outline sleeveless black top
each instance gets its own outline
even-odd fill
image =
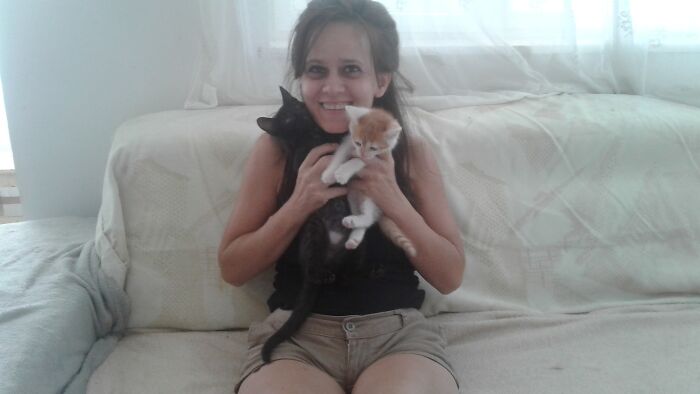
[[[379,268],[380,275],[364,276],[350,280],[320,286],[316,302],[311,312],[329,315],[361,315],[403,308],[420,308],[426,293],[417,287],[419,282],[412,265],[403,251],[392,243],[383,233],[378,225],[373,225],[366,233],[363,241],[366,245],[366,264]],[[298,260],[299,252],[299,236],[297,236],[276,263],[276,273],[273,285],[275,290],[268,300],[268,306],[271,312],[278,308],[291,310],[301,288],[302,275]]]

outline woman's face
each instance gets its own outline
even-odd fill
[[[377,75],[374,70],[369,41],[364,32],[347,23],[331,23],[320,32],[306,59],[304,71],[300,78],[302,99],[317,124],[328,133],[342,133],[348,130],[349,121],[344,110],[345,105],[364,107],[371,107],[375,97],[382,97],[390,81],[390,75],[384,73]]]

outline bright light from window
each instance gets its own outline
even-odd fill
[[[630,0],[630,7],[632,11],[632,20],[635,30],[640,32],[639,37],[634,37],[641,42],[660,43],[666,45],[697,46],[700,41],[700,24],[698,24],[698,16],[700,12],[700,6],[697,2],[684,0],[666,0],[662,2],[649,0]]]
[[[670,48],[682,46],[697,49],[700,44],[700,25],[697,21],[700,10],[700,2],[684,0],[553,0],[432,0],[377,0],[385,5],[391,14],[396,18],[401,35],[410,38],[411,45],[428,47],[477,45],[490,45],[479,40],[485,25],[490,34],[510,45],[543,47],[579,45],[598,46],[605,45],[615,37],[617,27],[628,22],[631,29],[630,37],[636,45],[649,45],[653,48],[662,47]],[[269,44],[277,49],[286,48],[293,22],[309,0],[274,0],[273,16],[274,21]]]
[[[2,83],[0,80],[0,170],[14,170],[14,163],[11,148],[7,123],[6,112],[5,114],[4,96],[2,90]]]

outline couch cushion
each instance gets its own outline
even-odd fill
[[[461,393],[581,394],[598,393],[656,393],[695,394],[700,383],[700,329],[700,309],[693,307],[668,305],[661,306],[600,311],[586,315],[530,314],[497,312],[444,314],[431,319],[442,326],[448,342],[447,354],[461,383]],[[247,349],[246,332],[178,332],[134,333],[121,340],[117,348],[92,376],[88,385],[87,393],[149,393],[176,392],[209,394],[230,393],[238,378]]]
[[[93,373],[88,384],[87,393],[224,393],[231,394],[239,375],[239,370],[247,350],[247,335],[245,331],[227,332],[151,332],[133,333],[124,337],[106,361]]]

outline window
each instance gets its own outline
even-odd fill
[[[14,163],[11,149],[4,102],[4,95],[2,89],[2,83],[0,80],[0,171],[7,170],[14,170]]]
[[[464,42],[464,36],[479,37],[484,31],[511,46],[550,47],[575,44],[580,46],[601,45],[614,40],[615,35],[621,35],[635,45],[649,46],[652,50],[656,48],[692,48],[696,51],[700,49],[700,26],[697,22],[697,17],[700,13],[700,3],[683,0],[449,0],[379,0],[396,19],[402,37],[411,37],[403,44],[418,47],[480,46],[481,42]],[[274,0],[273,11],[269,44],[273,48],[285,48],[294,19],[306,5],[307,0]]]
[[[2,84],[0,80],[0,224],[16,222],[22,220],[22,214],[21,203],[18,189],[15,182],[14,163],[11,149],[4,102],[4,95],[2,89]]]

